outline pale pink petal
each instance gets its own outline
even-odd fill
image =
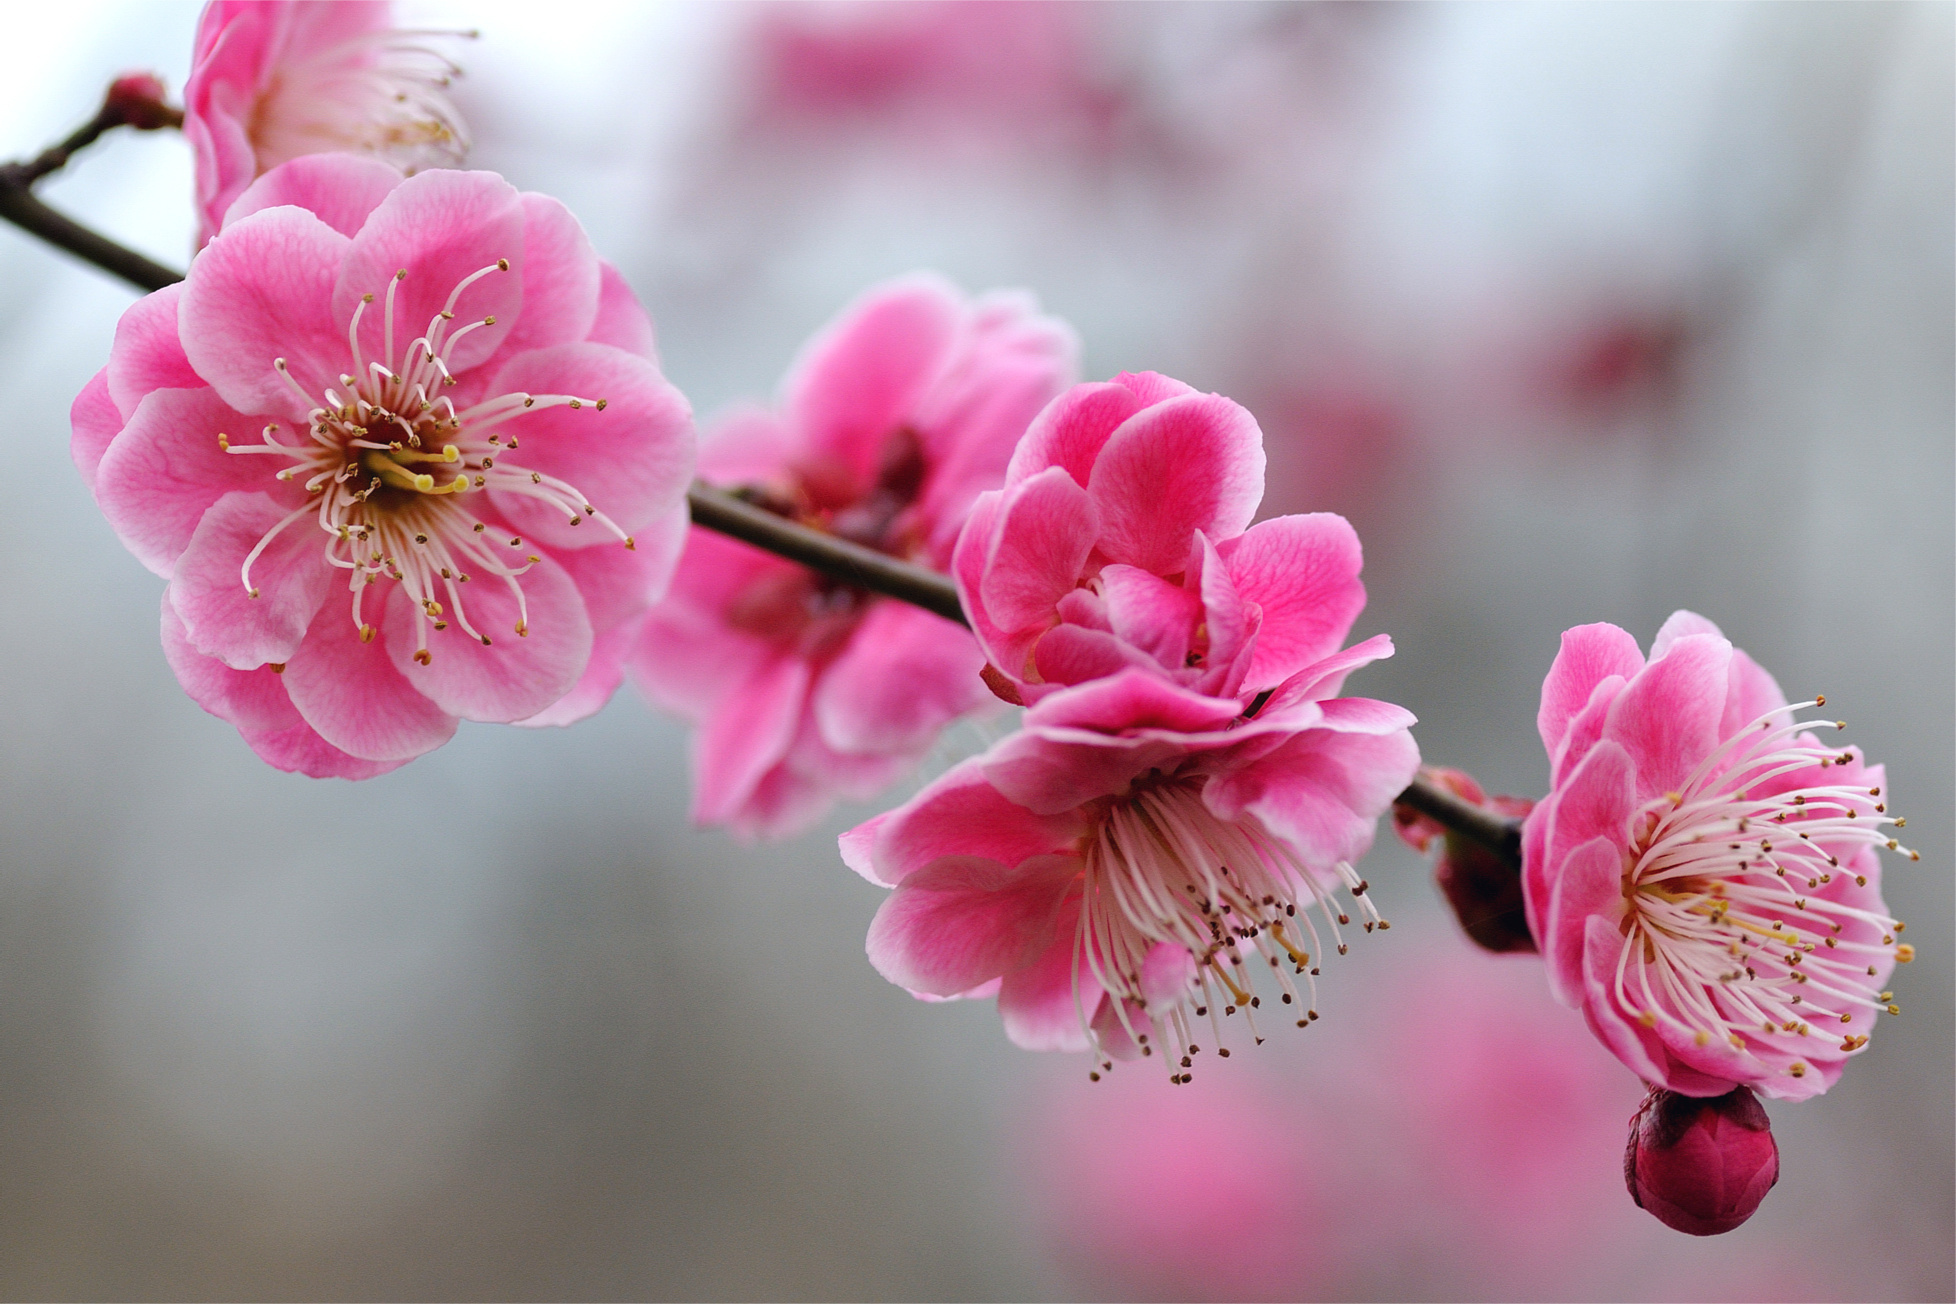
[[[1413,713],[1395,704],[1367,698],[1345,697],[1321,701],[1319,705],[1321,714],[1317,726],[1339,732],[1384,734],[1410,728],[1417,720]]]
[[[1258,523],[1243,534],[1217,547],[1242,598],[1261,607],[1262,620],[1245,682],[1253,688],[1278,683],[1304,667],[1338,651],[1367,598],[1360,579],[1362,552],[1356,533],[1344,518],[1326,513],[1282,517]]]
[[[940,996],[914,991],[910,993],[919,1000],[929,1003],[939,1003],[968,1000],[993,999],[998,995],[1003,982],[1002,976],[987,981],[965,991],[947,996]]]
[[[1097,1014],[1105,994],[1086,972],[1076,975],[1075,936],[1078,927],[1079,905],[1077,896],[1064,903],[1055,922],[1055,940],[1032,964],[1005,976],[999,992],[998,1007],[1005,1032],[1014,1045],[1030,1050],[1082,1051],[1088,1048],[1087,1027]]]
[[[1613,702],[1605,723],[1605,737],[1623,744],[1635,765],[1639,798],[1645,800],[1678,789],[1718,741],[1732,654],[1732,646],[1721,637],[1691,635],[1676,641],[1662,660],[1653,662],[1626,686]]]
[[[1583,921],[1584,966],[1582,1007],[1586,1020],[1598,1039],[1628,1067],[1647,1082],[1670,1086],[1666,1069],[1669,1058],[1654,1032],[1634,1021],[1636,1015],[1619,1007],[1614,995],[1618,959],[1622,955],[1623,940],[1613,923],[1600,915],[1592,915]],[[1709,1094],[1721,1094],[1727,1087]]]
[[[1546,873],[1560,874],[1558,867],[1574,850],[1596,838],[1604,838],[1621,847],[1627,842],[1629,820],[1637,805],[1637,773],[1628,751],[1611,740],[1595,746],[1544,804],[1552,808],[1546,840],[1544,866]]]
[[[219,435],[226,433],[237,443],[256,443],[265,419],[243,416],[228,408],[211,388],[156,390],[143,399],[101,460],[94,485],[98,504],[126,547],[153,572],[168,578],[207,510],[228,492],[267,492],[288,511],[303,502],[303,492],[275,484],[274,474],[292,460],[268,454],[229,454],[219,446]],[[305,438],[288,431],[282,439]],[[317,531],[295,530],[302,538]]]
[[[1197,529],[1220,541],[1241,534],[1250,522],[1263,493],[1264,457],[1261,432],[1246,409],[1220,396],[1192,394],[1160,403],[1131,417],[1108,439],[1095,462],[1087,487],[1099,514],[1101,549],[1108,557],[1166,575],[1181,572]]]
[[[1013,454],[1004,479],[1008,488],[1051,468],[1062,468],[1082,489],[1088,485],[1095,460],[1116,428],[1145,405],[1129,388],[1117,383],[1089,383],[1076,385],[1054,400],[1034,418]]]
[[[351,243],[332,289],[331,308],[342,334],[365,294],[374,296],[361,318],[359,337],[364,358],[394,363],[408,352],[409,342],[426,333],[464,280],[489,268],[455,299],[440,352],[453,372],[463,372],[482,363],[498,350],[524,310],[524,208],[516,188],[492,172],[436,170],[405,179],[375,208]],[[389,287],[403,269],[408,274],[394,287],[393,312],[395,358],[388,358],[384,345]],[[494,324],[462,331],[493,316]],[[496,271],[499,260],[508,261],[511,270]]]
[[[407,758],[388,761],[370,760],[354,756],[333,746],[307,724],[302,722],[287,729],[270,731],[240,730],[241,739],[264,761],[279,770],[315,778],[367,779],[387,773],[407,763]]]
[[[585,605],[569,575],[548,556],[530,566],[514,586],[483,574],[467,585],[456,585],[442,602],[448,629],[438,630],[401,584],[392,585],[381,626],[386,647],[402,677],[444,712],[471,721],[507,722],[526,719],[554,704],[577,684],[590,660],[593,636]],[[415,658],[424,648],[429,656],[425,665]]]
[[[968,630],[938,616],[894,601],[877,601],[857,626],[846,648],[821,672],[812,698],[815,717],[825,744],[841,752],[899,752],[926,749],[939,731],[952,720],[992,700],[980,677],[985,658]]]
[[[303,721],[292,705],[281,675],[268,667],[239,671],[197,651],[191,644],[181,620],[166,594],[161,605],[161,639],[165,658],[187,695],[206,711],[246,732],[271,733],[303,726]]]
[[[1062,622],[1108,633],[1114,633],[1113,624],[1104,599],[1090,589],[1076,588],[1063,595],[1055,607],[1056,612]]]
[[[739,404],[715,417],[700,441],[698,473],[713,484],[732,487],[772,485],[782,480],[801,450],[779,415],[757,404]]]
[[[723,703],[694,738],[694,820],[705,824],[726,822],[734,817],[748,801],[765,774],[785,757],[800,722],[809,686],[808,662],[790,655],[776,655]]]
[[[93,489],[98,466],[108,447],[123,426],[124,419],[109,395],[106,366],[94,375],[77,396],[70,410],[71,432],[71,456],[86,485]]]
[[[890,818],[892,812],[885,812],[845,831],[838,838],[839,851],[844,863],[867,881],[885,886],[877,877],[874,867],[874,849],[883,824]]]
[[[402,172],[376,159],[347,153],[323,153],[298,157],[273,168],[253,182],[229,207],[222,224],[227,227],[252,214],[269,208],[291,205],[311,212],[334,230],[350,238],[356,235],[379,204],[403,181]]]
[[[523,218],[522,310],[514,326],[498,349],[506,358],[531,349],[587,340],[596,324],[602,296],[601,265],[583,228],[561,201],[528,191],[520,196]],[[650,355],[627,349],[643,359]]]
[[[520,437],[520,453],[511,456],[511,465],[569,482],[625,533],[671,525],[685,514],[685,493],[693,473],[695,445],[690,408],[684,397],[645,359],[606,345],[576,342],[528,352],[510,359],[491,386],[496,393],[568,394],[606,402],[602,411],[596,405],[537,407],[510,421],[502,430]],[[492,489],[490,498],[521,532],[563,549],[617,542],[600,524],[587,519],[575,527],[559,510],[511,491]]]
[[[872,965],[887,979],[912,991],[944,997],[961,994],[984,982],[1025,968],[1052,944],[1058,907],[1080,872],[1077,856],[1035,856],[1013,867],[979,856],[944,857],[905,877],[880,908],[870,926],[866,949]]]
[[[623,681],[628,660],[641,635],[644,619],[640,616],[595,635],[589,661],[584,672],[572,689],[550,706],[533,716],[512,723],[525,727],[560,727],[570,725],[593,715],[607,703]]]
[[[1123,372],[1114,377],[1113,382],[1130,390],[1145,406],[1152,406],[1176,398],[1197,393],[1193,386],[1157,372],[1143,372],[1137,373]]]
[[[1151,1013],[1165,1013],[1174,1008],[1195,981],[1197,969],[1194,957],[1185,946],[1172,942],[1160,942],[1151,948],[1143,962],[1140,987],[1146,1006]]]
[[[1644,667],[1644,659],[1634,638],[1621,628],[1604,622],[1572,628],[1562,635],[1560,649],[1544,682],[1537,724],[1545,749],[1554,758],[1572,719],[1587,705],[1597,684],[1612,674],[1630,680]]]
[[[647,616],[628,664],[637,687],[656,705],[696,724],[704,723],[733,694],[781,652],[769,641],[728,627],[716,614],[680,599],[669,598]]]
[[[396,668],[381,639],[362,641],[343,606],[336,599],[320,609],[302,643],[286,664],[284,684],[300,715],[326,742],[357,757],[380,761],[404,761],[442,746],[454,733],[458,722],[410,685]]]
[[[1548,942],[1542,949],[1551,992],[1565,1005],[1579,1007],[1585,990],[1585,951],[1589,917],[1597,916],[1615,926],[1624,913],[1621,855],[1613,836],[1600,836],[1582,844],[1562,858],[1549,891],[1545,933],[1537,934]]]
[[[304,515],[286,524],[293,510],[264,493],[228,493],[205,512],[176,564],[169,594],[195,648],[237,669],[251,669],[269,662],[288,662],[295,653],[338,574],[324,562],[322,537],[314,521]],[[262,537],[284,524],[251,565],[249,590],[242,576],[243,563]]]
[[[1657,633],[1651,645],[1649,660],[1654,662],[1667,654],[1671,647],[1678,639],[1694,635],[1708,635],[1714,638],[1724,638],[1722,631],[1710,620],[1691,611],[1680,609],[1668,617]]]
[[[179,313],[184,287],[182,282],[156,291],[130,305],[118,322],[106,372],[107,389],[124,420],[132,415],[138,403],[151,391],[162,388],[198,388],[207,383],[191,366],[179,335]]]
[[[924,789],[915,799],[880,821],[873,854],[874,881],[894,885],[924,865],[944,855],[978,855],[1009,864],[1066,848],[1086,827],[1079,813],[1068,810],[1054,816],[1040,816],[1006,799],[990,784],[977,760],[959,764]]]
[[[638,548],[628,549],[614,541],[611,545],[565,550],[553,554],[553,559],[570,578],[582,598],[593,633],[602,634],[626,622],[635,622],[649,610],[668,582],[664,570],[670,563],[640,542]]]
[[[586,339],[590,342],[612,345],[658,364],[654,326],[642,304],[622,275],[613,265],[600,260],[600,295],[597,313]]]
[[[1622,676],[1610,675],[1595,685],[1589,703],[1568,723],[1558,750],[1551,753],[1552,771],[1552,785],[1559,785],[1602,737],[1610,707],[1626,683]]]
[[[1106,616],[1112,635],[1151,658],[1165,669],[1176,670],[1184,668],[1197,626],[1204,619],[1204,601],[1199,594],[1139,568],[1117,564],[1104,567],[1100,576]],[[1049,679],[1079,682],[1080,676],[1047,675]]]
[[[1720,724],[1720,736],[1730,737],[1748,724],[1787,705],[1787,700],[1775,678],[1743,651],[1735,648],[1730,667],[1725,705]],[[1790,712],[1776,715],[1779,723],[1791,722]]]
[[[179,329],[191,366],[237,411],[271,413],[301,424],[350,364],[344,318],[333,313],[333,287],[352,242],[309,213],[286,206],[253,214],[221,232],[194,260],[180,300]],[[273,363],[282,357],[298,390],[281,378]]]

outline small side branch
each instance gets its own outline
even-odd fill
[[[183,274],[116,243],[47,206],[34,195],[29,185],[17,181],[15,171],[24,165],[0,166],[0,216],[46,241],[145,290],[153,291],[183,280]]]
[[[1395,805],[1405,806],[1435,821],[1451,831],[1483,844],[1519,872],[1522,863],[1520,823],[1464,800],[1447,790],[1422,778],[1416,778],[1395,800]]]

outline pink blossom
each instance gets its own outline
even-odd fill
[[[752,835],[781,836],[812,823],[837,796],[866,798],[923,755],[947,723],[990,702],[979,675],[985,659],[967,630],[936,615],[832,581],[737,541],[695,529],[668,598],[653,613],[634,659],[636,681],[654,701],[696,723],[694,818]],[[918,275],[871,289],[811,342],[790,374],[777,410],[748,406],[725,417],[702,449],[701,473],[805,525],[941,570],[948,564],[959,529],[979,492],[996,486],[1028,421],[1071,380],[1075,347],[1071,331],[1020,294],[996,293],[970,300],[942,280]]]
[[[1544,685],[1538,723],[1552,766],[1551,791],[1528,817],[1523,836],[1527,919],[1545,957],[1552,989],[1565,1004],[1582,1009],[1595,1035],[1646,1081],[1689,1096],[1717,1096],[1745,1084],[1772,1098],[1801,1099],[1824,1092],[1862,1046],[1890,995],[1877,992],[1897,960],[1913,957],[1880,895],[1877,846],[1905,851],[1890,835],[1882,766],[1866,764],[1857,750],[1824,746],[1794,715],[1824,698],[1789,706],[1773,678],[1699,616],[1679,611],[1659,630],[1648,663],[1629,634],[1607,623],[1569,629]]]
[[[186,84],[183,129],[195,155],[201,246],[221,228],[227,211],[254,179],[289,159],[323,151],[367,154],[405,170],[459,164],[469,148],[466,130],[444,90],[458,68],[422,42],[434,33],[399,30],[390,25],[389,5],[379,0],[211,0],[199,24],[192,72]]]
[[[1003,488],[978,499],[953,562],[959,593],[990,662],[989,679],[1002,697],[1031,704],[1050,692],[1138,666],[1200,694],[1233,698],[1269,689],[1335,652],[1365,602],[1359,541],[1345,519],[1331,514],[1288,516],[1249,526],[1265,487],[1262,436],[1253,417],[1238,404],[1151,372],[1075,387],[1040,414],[1012,459]]]
[[[1358,899],[1367,931],[1382,923],[1351,863],[1369,848],[1376,820],[1414,773],[1418,760],[1406,710],[1370,699],[1332,697],[1348,672],[1392,651],[1381,636],[1300,670],[1250,712],[1237,699],[1206,696],[1139,667],[1046,696],[1027,712],[1021,730],[931,784],[909,803],[842,836],[843,857],[865,877],[896,889],[874,918],[867,943],[871,962],[888,979],[926,998],[997,995],[1007,1035],[1027,1049],[1094,1049],[1100,1057],[1130,1058],[1164,1049],[1172,1078],[1184,1082],[1201,1042],[1220,1046],[1224,1017],[1241,1013],[1257,1037],[1257,975],[1269,971],[1280,1007],[1264,1013],[1304,1026],[1313,1017],[1310,980],[1325,945],[1309,912],[1318,907],[1339,950],[1349,916],[1330,895],[1341,884]]]
[[[363,778],[446,742],[460,719],[561,724],[594,711],[617,685],[643,613],[667,582],[683,539],[694,443],[686,401],[659,375],[649,321],[617,273],[597,259],[573,216],[554,199],[520,193],[492,173],[432,171],[407,180],[383,163],[346,155],[313,155],[271,170],[233,204],[226,229],[195,259],[187,280],[137,301],[119,323],[109,362],[74,403],[74,456],[110,523],[137,558],[170,581],[163,614],[165,652],[187,691],[280,769]]]
[[[1749,1089],[1741,1085],[1725,1095],[1701,1099],[1654,1087],[1633,1117],[1624,1158],[1625,1183],[1634,1201],[1668,1226],[1691,1235],[1717,1235],[1733,1230],[1749,1219],[1779,1178],[1779,1157],[1768,1117]]]

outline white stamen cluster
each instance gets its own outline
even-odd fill
[[[1141,971],[1150,949],[1163,942],[1186,948],[1195,963],[1195,976],[1166,1010],[1155,1002],[1148,1019],[1165,1037],[1172,1082],[1190,1082],[1198,1021],[1207,1021],[1221,1057],[1228,1057],[1220,1020],[1241,1013],[1258,1045],[1264,1040],[1256,1025],[1256,975],[1266,969],[1274,975],[1281,1003],[1293,1007],[1299,1029],[1316,1019],[1313,956],[1324,949],[1308,908],[1318,906],[1340,955],[1348,949],[1339,928],[1353,922],[1293,851],[1250,818],[1227,823],[1208,811],[1195,781],[1168,780],[1142,784],[1129,795],[1108,801],[1084,849],[1083,896],[1073,951],[1074,1001],[1100,1064],[1091,1077],[1113,1068],[1090,1024],[1081,991],[1083,975],[1108,993],[1116,1019],[1147,1057],[1158,1049],[1133,1018],[1133,1008],[1146,1007]],[[1390,928],[1366,895],[1368,885],[1341,861],[1334,871],[1360,905],[1365,930]],[[1293,975],[1307,978],[1303,994],[1293,982]]]
[[[1875,1012],[1900,1013],[1889,992],[1873,993],[1868,982],[1880,956],[1912,960],[1913,948],[1897,941],[1904,922],[1822,895],[1863,847],[1882,847],[1919,860],[1884,830],[1906,822],[1889,816],[1879,787],[1825,782],[1757,798],[1748,793],[1791,772],[1847,766],[1854,754],[1826,750],[1791,713],[1825,704],[1822,697],[1754,719],[1707,758],[1680,791],[1649,802],[1631,818],[1623,890],[1630,908],[1623,922],[1625,943],[1614,978],[1615,999],[1649,1028],[1662,1022],[1690,1034],[1700,1047],[1719,1039],[1749,1057],[1757,1041],[1781,1050],[1796,1039],[1843,1029],[1840,1052],[1860,1051]],[[1854,922],[1873,930],[1878,942],[1846,936]],[[1808,1065],[1796,1060],[1786,1071],[1804,1077]]]
[[[360,320],[376,296],[365,295],[349,322],[348,335],[354,368],[310,410],[305,440],[286,443],[276,422],[264,428],[261,443],[233,445],[223,433],[218,442],[231,454],[271,454],[292,460],[275,478],[302,481],[310,499],[260,537],[241,567],[241,583],[255,599],[251,567],[279,532],[310,516],[325,535],[324,562],[348,573],[352,621],[363,641],[372,641],[377,629],[362,615],[365,589],[384,578],[401,583],[415,605],[416,662],[431,663],[428,636],[454,624],[487,647],[493,639],[469,620],[460,586],[479,573],[507,583],[518,604],[517,636],[529,633],[527,607],[518,578],[541,559],[519,537],[492,526],[461,504],[464,496],[491,489],[544,502],[577,527],[587,516],[632,548],[633,541],[569,482],[510,463],[520,443],[513,433],[505,440],[498,428],[529,411],[554,406],[603,410],[607,402],[566,395],[506,393],[457,411],[441,389],[455,383],[447,361],[456,342],[496,320],[490,315],[451,331],[456,302],[471,283],[511,268],[506,258],[476,271],[456,285],[443,308],[395,362],[394,293],[407,274],[404,268],[389,280],[384,307],[383,361],[365,361],[359,337]],[[303,401],[312,402],[278,357],[272,365]]]
[[[278,63],[268,88],[260,95],[247,128],[262,171],[300,155],[325,152],[369,153],[411,174],[423,168],[460,165],[470,146],[467,130],[446,91],[461,68],[424,41],[428,38],[473,37],[476,33],[382,29]]]

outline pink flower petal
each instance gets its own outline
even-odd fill
[[[748,801],[765,774],[785,757],[803,713],[810,679],[808,664],[798,657],[779,655],[756,672],[742,688],[723,702],[694,740],[695,790],[692,815],[698,823],[720,823],[732,819]]]
[[[1680,609],[1667,618],[1653,640],[1648,660],[1655,661],[1664,657],[1678,639],[1694,635],[1708,635],[1714,638],[1724,638],[1722,631],[1710,620],[1696,613]]]
[[[207,383],[191,366],[179,336],[179,312],[184,286],[180,283],[156,291],[130,305],[118,322],[106,372],[108,391],[125,421],[145,395],[158,388],[199,388]]]
[[[463,373],[496,353],[524,310],[524,208],[517,190],[492,172],[433,170],[405,179],[375,208],[349,247],[332,288],[331,309],[342,338],[363,295],[374,295],[361,319],[359,338],[365,359],[389,361],[384,346],[388,286],[400,270],[408,272],[395,289],[393,316],[396,355],[406,355],[409,341],[427,332],[463,280],[506,259],[512,267],[506,272],[491,270],[456,297],[441,352],[451,371]],[[492,316],[495,324],[461,331]]]
[[[885,886],[877,877],[874,867],[874,848],[882,827],[892,812],[886,812],[841,833],[838,838],[839,852],[845,864],[869,882]]]
[[[1605,736],[1622,744],[1635,764],[1639,798],[1645,800],[1678,789],[1717,744],[1732,653],[1731,645],[1722,638],[1694,634],[1676,641],[1662,660],[1653,662],[1624,688],[1612,704],[1605,725]]]
[[[1198,393],[1195,389],[1183,382],[1156,372],[1143,372],[1137,373],[1123,372],[1114,377],[1113,382],[1128,389],[1146,406],[1152,406],[1175,398]]]
[[[1135,567],[1116,564],[1105,567],[1100,574],[1105,610],[1112,636],[1149,656],[1164,669],[1179,670],[1185,665],[1197,624],[1202,622],[1205,612],[1201,595]],[[1081,677],[1048,675],[1048,679],[1079,682]]]
[[[404,180],[400,171],[379,160],[348,153],[323,153],[302,156],[276,166],[254,181],[229,207],[222,224],[227,227],[254,213],[287,204],[309,211],[337,232],[350,238],[356,236],[374,210]]]
[[[457,585],[443,603],[448,629],[437,631],[401,585],[391,585],[382,627],[385,644],[399,673],[443,712],[473,721],[508,722],[525,719],[553,705],[577,684],[590,660],[594,636],[582,597],[564,569],[547,556],[531,566],[514,585],[483,574],[467,585]],[[416,651],[425,648],[429,655],[426,665],[415,661]],[[469,627],[490,641],[486,644],[470,635]]]
[[[869,931],[866,950],[871,963],[885,978],[912,991],[944,997],[960,994],[984,982],[1023,969],[1051,946],[1058,907],[1080,873],[1078,857],[1050,855],[1031,857],[1014,868],[980,856],[958,856],[939,859],[904,878],[876,914]]]
[[[814,715],[824,741],[839,752],[921,752],[950,721],[985,704],[992,697],[979,677],[985,660],[969,630],[937,616],[893,601],[874,602],[843,650],[819,675],[813,697]]]
[[[600,261],[600,295],[597,313],[586,339],[590,342],[612,345],[658,364],[654,326],[638,298],[620,272],[608,262]]]
[[[1236,696],[1242,687],[1260,637],[1262,608],[1245,600],[1236,587],[1213,542],[1202,532],[1197,530],[1191,550],[1187,582],[1201,594],[1208,648],[1194,687],[1213,696]]]
[[[1259,523],[1237,538],[1226,540],[1217,547],[1242,598],[1262,608],[1262,620],[1245,683],[1254,689],[1269,686],[1337,651],[1365,603],[1367,594],[1359,578],[1363,554],[1356,533],[1344,518],[1327,513],[1281,517]]]
[[[244,560],[265,535],[287,521],[293,510],[264,493],[226,493],[203,516],[176,564],[169,594],[195,648],[237,669],[252,669],[269,662],[288,662],[298,649],[337,575],[321,558],[322,542],[315,522],[303,517],[284,525],[251,565],[250,579],[256,598],[241,577]]]
[[[221,232],[194,260],[179,303],[179,328],[189,362],[232,408],[244,412],[266,412],[301,424],[350,364],[344,318],[333,315],[333,286],[352,242],[308,212],[285,206],[253,214]],[[273,363],[282,356],[298,389],[281,378]]]
[[[1751,722],[1786,705],[1787,700],[1776,679],[1743,651],[1735,648],[1729,673],[1725,705],[1720,724],[1720,736],[1729,737]],[[1781,723],[1790,722],[1791,713],[1780,713],[1777,718]]]
[[[1357,861],[1370,847],[1377,817],[1390,809],[1393,799],[1408,785],[1419,766],[1418,748],[1408,733],[1370,734],[1312,730],[1299,734],[1244,768],[1212,779],[1203,792],[1205,803],[1220,818],[1233,819],[1246,811],[1299,852],[1307,866],[1328,867],[1339,861]]]
[[[92,490],[99,464],[107,449],[122,427],[124,420],[109,393],[105,366],[81,390],[71,407],[71,456],[86,485]]]
[[[1109,678],[1077,686],[1045,699],[1024,717],[1025,728],[1049,730],[1064,729],[1096,731],[1151,729],[1193,734],[1226,728],[1242,708],[1236,701],[1202,696],[1141,670],[1131,670]]]
[[[597,321],[603,291],[601,265],[581,224],[560,201],[534,192],[519,195],[523,218],[522,308],[513,328],[499,348],[505,358],[532,349],[587,340]]]
[[[1094,464],[1087,488],[1100,515],[1100,547],[1107,557],[1165,575],[1180,573],[1186,562],[1194,533],[1199,529],[1214,539],[1232,538],[1246,529],[1262,496],[1264,465],[1261,432],[1246,409],[1220,396],[1192,394],[1160,403],[1131,417],[1106,442]]]
[[[1057,398],[1037,415],[1019,442],[1008,465],[1004,484],[1009,488],[1050,468],[1062,468],[1082,489],[1087,486],[1096,457],[1115,430],[1144,405],[1131,390],[1117,383],[1078,384]]]
[[[520,437],[520,453],[512,456],[512,465],[567,481],[627,534],[673,524],[685,514],[685,491],[692,477],[695,449],[690,406],[647,360],[606,345],[576,342],[516,355],[502,368],[491,388],[497,393],[568,394],[605,402],[605,407],[538,407],[508,422],[504,432]],[[567,516],[544,503],[503,490],[491,490],[491,498],[521,533],[562,549],[616,543],[616,538],[590,519],[572,527]]]
[[[1060,468],[1052,468],[1007,491],[995,516],[984,570],[976,596],[991,623],[1007,631],[1051,624],[1053,605],[1075,586],[1094,543],[1097,530],[1095,512],[1087,494]]]
[[[533,716],[512,722],[523,727],[563,727],[587,718],[605,706],[624,679],[628,659],[642,632],[643,620],[641,616],[596,634],[587,668],[572,689],[550,706]]]
[[[702,438],[699,451],[699,474],[714,484],[728,486],[769,485],[781,482],[800,453],[799,445],[778,415],[761,405],[739,404],[715,417]]]
[[[1616,966],[1624,941],[1614,925],[1601,915],[1592,915],[1583,921],[1584,957],[1582,1008],[1592,1032],[1630,1069],[1646,1081],[1669,1086],[1667,1068],[1669,1057],[1654,1032],[1635,1022],[1635,1015],[1622,1009],[1614,997]]]
[[[326,742],[357,757],[380,761],[404,761],[442,746],[454,734],[458,721],[416,690],[398,671],[381,639],[362,642],[345,608],[333,600],[319,610],[302,644],[286,664],[284,684],[300,715]]]
[[[1030,1050],[1082,1051],[1089,1046],[1085,1027],[1096,1017],[1105,992],[1084,974],[1076,984],[1074,957],[1079,911],[1078,898],[1071,898],[1062,906],[1054,925],[1055,939],[1033,963],[1006,976],[999,991],[998,1006],[1005,1032],[1014,1045]]]
[[[1396,650],[1389,636],[1376,635],[1300,670],[1275,688],[1256,718],[1261,719],[1284,712],[1300,704],[1328,698],[1341,691],[1345,680],[1352,671],[1370,663],[1393,656]]]
[[[207,510],[228,492],[270,492],[287,512],[304,501],[301,492],[275,483],[275,471],[293,463],[273,455],[229,454],[219,446],[219,433],[227,433],[237,443],[254,443],[266,420],[236,414],[208,386],[195,389],[158,389],[144,398],[101,460],[95,483],[97,502],[127,548],[152,571],[168,578]],[[294,529],[303,538],[316,532]]]
[[[1561,648],[1544,682],[1537,724],[1544,746],[1552,759],[1556,755],[1571,720],[1587,705],[1597,684],[1613,674],[1628,680],[1644,668],[1644,659],[1634,638],[1621,628],[1604,622],[1572,628],[1562,635]]]
[[[1610,708],[1626,683],[1622,676],[1610,675],[1595,685],[1590,701],[1568,724],[1557,752],[1551,753],[1552,771],[1552,786],[1561,783],[1575,768],[1602,737]]]
[[[945,855],[977,855],[1015,866],[1030,857],[1065,849],[1085,828],[1081,816],[1069,811],[1056,817],[1040,816],[1008,800],[988,782],[976,759],[958,765],[927,787],[900,810],[880,819],[873,857],[874,881],[893,886],[924,865]]]
[[[1060,688],[1102,680],[1129,669],[1158,675],[1163,668],[1144,652],[1109,633],[1073,625],[1061,625],[1042,636],[1034,648],[1034,664],[1043,683],[1022,689],[1026,702],[1031,703]]]
[[[165,658],[187,695],[206,711],[246,732],[272,733],[303,725],[303,720],[292,705],[280,674],[266,667],[250,670],[236,670],[196,650],[166,593],[161,606],[161,639]]]
[[[1545,934],[1550,944],[1542,950],[1552,994],[1565,1005],[1579,1007],[1584,992],[1587,919],[1593,915],[1613,924],[1624,915],[1621,855],[1612,836],[1601,836],[1583,843],[1565,857],[1550,889]]]
[[[333,746],[308,725],[301,723],[291,728],[266,732],[240,730],[240,737],[263,761],[284,772],[302,774],[312,778],[337,778],[360,780],[379,776],[405,765],[407,760],[377,761],[353,756]]]

